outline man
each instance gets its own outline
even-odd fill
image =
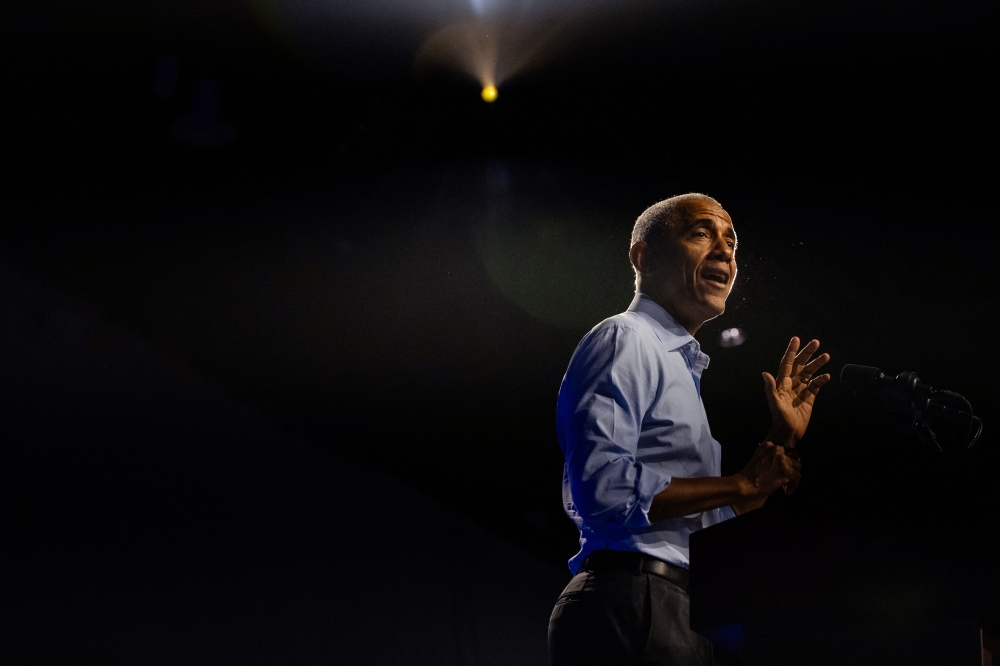
[[[817,393],[830,375],[813,376],[829,359],[827,353],[812,359],[820,344],[814,340],[800,350],[798,338],[792,338],[775,377],[763,372],[773,429],[740,474],[720,478],[721,448],[711,436],[700,395],[701,376],[709,361],[693,337],[703,323],[723,313],[736,273],[736,235],[729,215],[713,198],[696,193],[669,198],[647,209],[635,223],[629,256],[635,272],[637,293],[628,310],[597,325],[578,345],[560,388],[557,409],[558,438],[565,457],[563,491],[565,509],[580,531],[580,552],[569,561],[575,575],[556,604],[549,625],[550,652],[554,666],[629,664],[711,665],[712,643],[690,630],[687,592],[688,544],[690,533],[760,506],[777,488],[792,493],[800,479],[800,464],[794,448],[806,430]]]

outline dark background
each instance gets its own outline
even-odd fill
[[[334,551],[364,561],[382,525],[408,520],[415,532],[390,541],[394,564],[408,561],[451,532],[419,527],[453,520],[494,535],[558,579],[575,548],[575,532],[560,508],[561,459],[552,419],[558,385],[576,343],[594,323],[624,309],[632,296],[627,241],[636,215],[660,198],[688,191],[706,191],[728,208],[740,237],[739,274],[727,312],[697,336],[711,357],[703,398],[729,474],[738,470],[769,426],[759,375],[775,366],[790,335],[821,338],[835,374],[848,361],[917,372],[925,382],[965,394],[987,424],[978,451],[945,459],[925,454],[908,439],[890,436],[833,383],[825,390],[803,451],[808,475],[794,501],[816,521],[892,521],[899,517],[950,531],[976,531],[985,556],[997,530],[994,372],[997,339],[994,193],[996,5],[988,2],[628,2],[612,8],[588,4],[247,2],[14,2],[0,9],[3,204],[0,237],[7,339],[2,339],[8,544],[18,563],[11,582],[14,643],[45,661],[75,661],[83,646],[111,660],[145,659],[172,621],[190,627],[214,594],[235,606],[270,608],[289,574],[310,590]],[[537,64],[502,83],[496,104],[481,102],[478,82],[450,70],[413,66],[421,42],[436,29],[483,6],[504,31],[554,34]],[[197,641],[161,660],[213,660]],[[719,332],[736,325],[747,333],[744,346],[720,348]],[[148,637],[134,656],[108,657],[107,646],[133,644],[137,631]],[[185,599],[150,607],[147,594],[165,594],[185,580]],[[228,625],[250,635],[255,611],[226,615]],[[386,506],[360,522],[351,506],[379,499]],[[416,505],[386,497],[388,487],[413,489]],[[301,661],[338,663],[336,646]],[[455,663],[484,663],[481,653],[457,650]],[[384,662],[448,663],[437,658],[383,657]],[[97,629],[80,618],[131,618]],[[314,545],[312,560],[288,555],[306,541]],[[472,558],[469,577],[488,576]],[[208,129],[193,139],[184,122]]]

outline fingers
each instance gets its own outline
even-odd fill
[[[778,378],[781,379],[791,376],[797,351],[799,348],[799,337],[793,336],[790,341],[782,358],[779,365]]]
[[[811,406],[815,401],[817,395],[820,390],[831,378],[830,374],[826,374],[813,378],[801,384],[797,394],[797,399],[802,402]]]
[[[784,491],[787,495],[792,495],[798,487],[801,481],[801,467],[791,472],[782,487]]]
[[[774,451],[775,457],[780,467],[777,471],[780,477],[778,482],[786,494],[791,495],[797,488],[801,479],[801,469],[802,465],[798,451],[787,447],[777,446]]]
[[[814,397],[819,391],[831,378],[831,374],[825,374],[818,377],[812,378],[809,382],[807,389]]]
[[[820,345],[819,340],[813,339],[795,355],[794,364],[798,366],[803,366],[808,362],[810,357],[817,351]]]
[[[755,490],[754,494],[760,499],[765,498],[773,492],[780,488],[784,488],[786,493],[791,494],[798,486],[801,476],[801,463],[798,452],[793,449],[777,445],[770,441],[764,441],[758,447],[750,461],[741,473],[748,479]]]
[[[825,353],[814,359],[810,359],[820,347],[820,342],[815,338],[800,349],[800,341],[798,336],[792,337],[779,365],[777,380],[780,381],[787,377],[798,377],[806,381],[818,370],[830,360],[830,355]]]
[[[786,478],[782,486],[785,493],[789,495],[795,492],[801,480],[801,462],[798,458],[798,452],[793,450],[786,450],[787,459],[786,464]],[[795,453],[794,458],[787,453]]]
[[[811,377],[820,368],[830,360],[830,354],[824,353],[806,364],[804,366],[800,375],[806,378]]]
[[[809,366],[812,362],[810,360],[812,356],[818,349],[820,345],[819,341],[814,339],[801,349],[794,359],[791,374],[792,380],[808,381],[812,375],[816,368],[810,371]]]
[[[800,393],[801,397],[808,399],[814,398],[820,388],[830,379],[829,375],[823,375],[815,378],[812,376],[830,360],[830,355],[825,353],[811,360],[811,356],[819,349],[820,342],[814,339],[799,351],[794,358],[790,376],[794,382],[803,382],[805,390]],[[801,390],[797,388],[797,392]]]
[[[793,448],[782,446],[775,446],[775,456],[780,459],[782,463],[791,469],[800,469],[801,465],[800,456],[800,452]]]

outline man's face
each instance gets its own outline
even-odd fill
[[[664,256],[655,277],[658,290],[673,307],[677,315],[699,327],[701,323],[724,313],[726,300],[731,290],[737,271],[735,256],[737,240],[730,217],[721,207],[709,201],[694,201],[686,204],[687,210],[685,221],[674,225],[665,240]]]

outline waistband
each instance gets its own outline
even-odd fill
[[[665,579],[686,590],[688,586],[689,574],[687,569],[668,563],[646,554],[638,552],[607,550],[597,550],[589,553],[580,570],[585,571],[598,571],[610,569],[628,570],[638,574],[651,574]]]

